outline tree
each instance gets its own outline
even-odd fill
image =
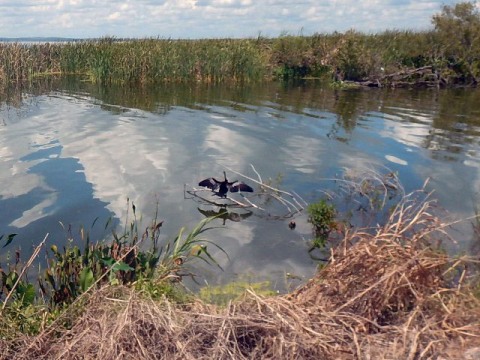
[[[432,21],[434,25],[437,36],[437,43],[440,47],[440,52],[447,61],[450,68],[457,72],[464,73],[469,78],[464,81],[472,81],[477,84],[480,79],[480,25],[479,2],[462,2],[452,6],[443,6],[442,12],[433,16]]]

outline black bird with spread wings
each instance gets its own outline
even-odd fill
[[[199,182],[199,186],[206,187],[210,189],[215,192],[215,194],[221,197],[227,197],[227,191],[234,192],[253,192],[253,188],[246,184],[242,182],[236,181],[229,182],[226,177],[226,173],[224,170],[224,180],[220,181],[212,177],[203,180]]]

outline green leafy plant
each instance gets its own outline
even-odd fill
[[[208,249],[208,244],[220,250],[228,257],[228,254],[219,246],[211,241],[202,237],[203,233],[211,228],[206,225],[216,217],[208,217],[199,222],[190,232],[186,233],[186,228],[182,227],[175,238],[160,249],[160,259],[157,270],[158,277],[162,279],[173,278],[180,280],[182,276],[188,276],[193,274],[187,272],[182,274],[180,270],[185,270],[185,266],[193,259],[199,259],[210,265],[215,265],[221,268],[217,261],[213,258]]]
[[[15,267],[6,272],[2,269],[0,269],[0,297],[4,294],[8,294],[12,292],[11,296],[12,300],[16,301],[23,306],[27,306],[33,304],[36,294],[35,290],[34,285],[26,281],[21,279],[16,267]]]
[[[335,208],[332,204],[328,204],[325,200],[321,200],[311,204],[307,208],[307,212],[309,216],[308,220],[313,226],[314,239],[312,242],[312,247],[310,251],[316,248],[323,247],[330,233],[336,226],[336,220],[335,222],[336,212]]]
[[[12,234],[7,235],[6,241],[4,245],[3,244],[3,248],[4,248],[10,244],[17,235],[16,233],[12,233]],[[3,234],[1,235],[0,236],[0,241],[4,238],[4,234]]]
[[[47,307],[42,304],[36,304],[34,303],[26,305],[21,300],[12,300],[8,305],[1,313],[0,332],[0,339],[4,340],[9,339],[18,338],[20,334],[29,335],[33,335],[37,334],[58,315],[56,312],[50,312]]]
[[[203,220],[189,232],[182,227],[175,238],[161,243],[159,236],[163,221],[158,221],[157,214],[151,224],[141,234],[139,230],[141,219],[137,219],[136,208],[133,203],[131,207],[133,218],[129,223],[127,214],[126,226],[121,236],[112,229],[112,240],[92,243],[87,230],[82,227],[79,233],[84,244],[83,249],[76,245],[69,244],[60,250],[54,244],[50,249],[48,264],[39,283],[42,294],[49,300],[52,306],[62,305],[71,303],[81,294],[87,291],[91,286],[100,286],[106,283],[112,285],[141,283],[141,287],[154,293],[162,288],[167,289],[161,282],[173,282],[180,281],[183,276],[193,275],[185,267],[194,258],[200,259],[209,264],[219,265],[208,250],[207,245],[214,246],[223,251],[219,246],[202,237],[205,231],[211,228],[206,225],[214,218],[207,218]],[[109,227],[110,221],[106,222],[105,228]],[[72,229],[67,229],[70,234]]]
[[[307,207],[307,211],[309,215],[308,221],[314,226],[315,232],[318,235],[323,235],[328,233],[334,228],[335,224],[335,219],[336,211],[334,205],[327,203],[324,199],[319,201],[311,204]]]
[[[6,271],[0,268],[0,299],[2,299],[5,293],[5,297],[3,300],[2,310],[5,308],[9,300],[16,301],[18,305],[28,306],[33,304],[36,296],[35,287],[26,278],[26,272],[39,252],[45,242],[48,235],[47,233],[44,239],[36,248],[27,263],[23,264],[20,260],[20,252],[18,249],[15,253],[15,259],[14,263],[9,265]],[[10,234],[7,238],[5,246],[9,245],[13,240],[16,234]]]
[[[187,302],[189,297],[177,284],[184,276],[193,275],[185,266],[193,259],[200,259],[210,264],[219,265],[208,250],[207,246],[214,246],[224,252],[221,248],[204,237],[205,232],[211,228],[206,225],[214,218],[206,218],[190,231],[182,227],[173,239],[161,242],[159,237],[162,221],[157,221],[157,215],[144,232],[139,233],[140,221],[137,217],[135,205],[131,204],[133,219],[119,236],[113,229],[111,241],[92,243],[88,231],[81,227],[79,233],[84,246],[73,245],[75,241],[70,227],[66,228],[69,241],[61,249],[53,244],[47,252],[47,268],[41,272],[38,281],[39,290],[26,276],[26,271],[43,246],[48,235],[36,249],[28,262],[24,265],[20,260],[20,252],[17,250],[13,263],[6,268],[0,268],[0,298],[3,302],[0,311],[0,339],[14,338],[20,334],[36,334],[57,318],[64,308],[69,306],[83,294],[93,287],[97,288],[105,284],[114,285],[120,284],[132,286],[137,290],[153,298],[167,297],[175,301]],[[15,236],[8,236],[6,246],[11,243]],[[105,229],[113,222],[108,220]]]

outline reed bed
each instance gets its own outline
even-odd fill
[[[430,247],[433,240],[445,237],[445,224],[431,214],[431,203],[427,201],[417,202],[415,195],[407,195],[393,211],[389,221],[374,232],[359,230],[345,233],[344,241],[332,252],[329,262],[306,284],[288,295],[264,298],[250,290],[239,300],[222,307],[206,304],[198,300],[178,305],[167,300],[154,301],[127,287],[106,287],[92,293],[84,300],[82,313],[70,308],[53,324],[36,336],[20,336],[14,341],[0,341],[0,358],[75,359],[79,358],[128,359],[403,359],[440,358],[444,359],[475,358],[480,352],[480,301],[478,297],[478,275],[468,270],[475,268],[475,260],[465,257],[453,258]]]
[[[112,38],[104,38],[99,40],[89,40],[65,43],[29,44],[0,44],[0,81],[5,84],[30,80],[46,74],[81,75],[97,83],[104,84],[113,83],[140,84],[160,82],[175,82],[196,81],[213,82],[232,81],[239,82],[261,79],[266,65],[261,53],[255,46],[255,40],[180,40],[158,39],[120,40]]]
[[[0,82],[3,86],[31,80],[39,76],[58,74],[64,75],[73,74],[80,75],[100,84],[119,83],[133,85],[164,82],[247,82],[268,79],[280,79],[287,80],[296,78],[325,77],[338,83],[345,81],[368,86],[476,86],[480,79],[480,14],[473,3],[459,3],[453,7],[445,6],[443,12],[432,17],[434,29],[427,31],[403,31],[393,30],[375,34],[365,34],[351,30],[344,33],[316,34],[309,36],[284,34],[276,38],[261,37],[244,39],[205,39],[193,40],[149,38],[143,39],[126,39],[106,38],[60,43],[12,44],[0,42]]]

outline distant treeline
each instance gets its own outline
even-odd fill
[[[324,77],[337,82],[351,82],[367,86],[476,86],[480,79],[480,13],[473,2],[463,2],[452,6],[444,6],[441,12],[432,17],[433,29],[428,31],[387,31],[376,34],[366,34],[354,31],[306,36],[283,35],[276,38],[222,39],[180,40],[152,38],[134,40],[110,38],[66,42],[36,43],[6,42],[0,44],[0,83],[4,86],[24,83],[40,76],[73,74],[88,77],[91,81],[103,84],[115,82],[134,85],[161,82],[245,82],[275,79],[289,80],[297,78]]]

